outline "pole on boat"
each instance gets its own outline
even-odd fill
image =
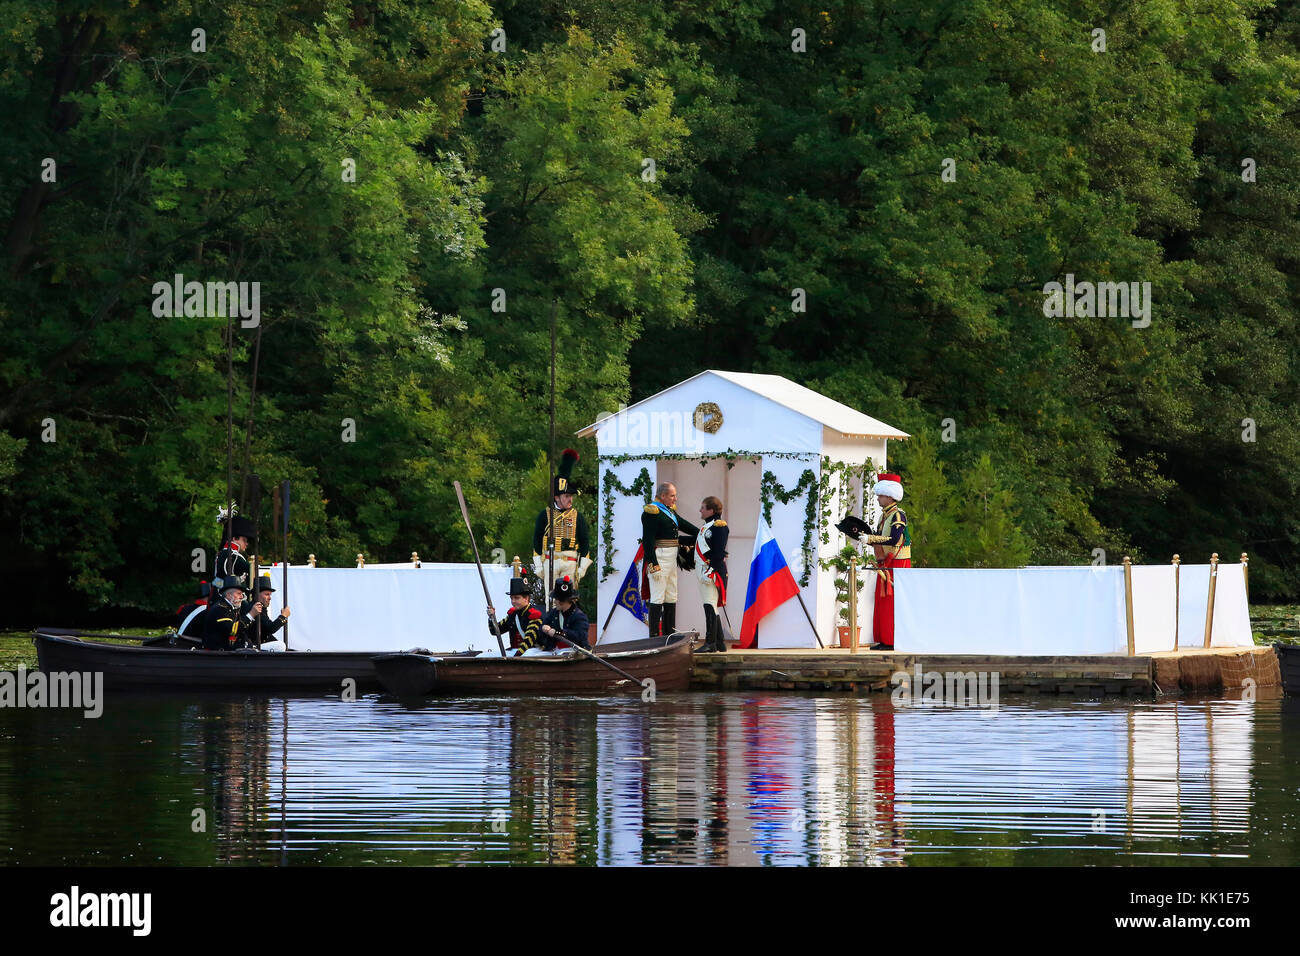
[[[286,479],[281,483],[282,509],[282,606],[288,606],[287,572],[289,551],[288,546],[291,487],[290,480]],[[287,617],[284,623],[284,639],[285,649],[289,650],[289,622]]]
[[[250,572],[251,604],[256,605],[260,598],[260,570],[258,564],[258,557],[260,534],[261,484],[257,474],[249,476],[252,480],[251,493],[253,497],[253,515],[254,537],[251,547],[250,562]],[[254,650],[261,651],[261,624],[262,616],[259,612],[254,621]]]
[[[555,383],[556,361],[556,320],[557,300],[553,298],[550,319],[550,388],[547,504],[546,508],[548,533],[546,542],[547,550],[546,559],[549,569],[546,575],[544,602],[547,610],[551,609],[551,591],[555,585],[554,576],[555,526],[554,499],[555,467]]]
[[[1175,611],[1174,615],[1175,631],[1175,637],[1173,650],[1177,652],[1179,643],[1179,603],[1180,583],[1179,579],[1180,565],[1180,555],[1174,554],[1172,561],[1174,572],[1175,594]]]
[[[1210,573],[1203,647],[1211,648],[1213,617],[1219,557],[1217,552],[1212,554],[1210,565]]]
[[[459,481],[453,482],[462,514],[470,539],[485,598],[489,606],[493,604],[487,585],[475,539],[472,532],[465,499]],[[491,614],[490,621],[492,632],[496,638],[502,659],[507,657],[495,616]]]
[[[1123,562],[1126,609],[1127,651],[1129,657],[1135,656],[1134,618],[1133,611],[1132,575],[1131,559],[1128,555],[1124,555]]]

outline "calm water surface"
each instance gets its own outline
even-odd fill
[[[412,707],[375,695],[348,704],[334,698],[112,696],[98,721],[68,711],[0,710],[0,864],[432,864],[538,862],[768,865],[1298,863],[1300,702],[1295,699],[1139,701],[1005,700],[996,712],[938,706],[896,710],[888,698],[681,693],[648,705],[636,699],[460,699]]]

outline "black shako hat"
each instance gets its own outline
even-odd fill
[[[870,526],[859,518],[852,515],[848,515],[841,521],[834,526],[844,534],[852,538],[857,539],[862,533],[870,534],[871,530]]]
[[[572,480],[573,467],[579,459],[579,453],[572,449],[565,449],[562,453],[562,458],[553,483],[553,496],[561,494],[578,494],[578,490]]]
[[[571,579],[566,576],[557,581],[553,588],[551,596],[553,600],[557,600],[572,601],[576,599],[576,589]]]
[[[532,591],[523,577],[513,577],[510,582],[508,595],[512,597],[521,595],[531,597]]]
[[[274,592],[277,590],[273,587],[271,575],[267,574],[259,577],[258,585],[256,589],[257,592],[268,591]]]

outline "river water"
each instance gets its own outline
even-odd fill
[[[1284,865],[1300,863],[1300,700],[1260,699],[1111,700],[1004,699],[996,709],[893,705],[890,698],[788,694],[676,694],[648,704],[636,698],[451,699],[413,707],[376,694],[358,699],[226,696],[111,696],[99,720],[75,711],[0,709],[0,864],[419,864],[496,863],[830,865],[1242,863]]]

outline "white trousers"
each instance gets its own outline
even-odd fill
[[[703,604],[710,606],[717,612],[718,608],[719,591],[717,585],[710,580],[700,580],[700,591]]]
[[[578,561],[576,552],[556,552],[554,559],[554,577],[551,576],[551,562],[548,558],[543,557],[540,574],[545,582],[545,592],[548,597],[552,593],[555,582],[568,576],[577,587],[577,571]]]
[[[674,547],[657,547],[655,550],[656,560],[660,568],[658,572],[650,572],[650,603],[654,604],[677,603],[677,576],[678,572],[677,559],[678,548]]]

